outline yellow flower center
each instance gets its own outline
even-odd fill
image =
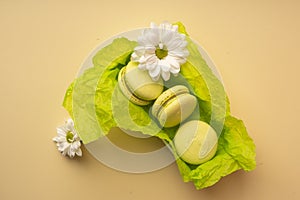
[[[68,143],[72,143],[73,142],[74,134],[70,131],[68,131],[66,135],[66,140]]]
[[[158,46],[157,45],[155,52],[156,56],[160,59],[162,59],[168,55],[168,51],[166,47],[164,45],[163,48],[161,48]]]

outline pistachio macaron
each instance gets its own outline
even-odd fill
[[[218,144],[218,137],[215,131],[210,125],[205,122],[197,120],[193,120],[185,123],[179,127],[176,134],[174,138],[174,143],[177,153],[181,158],[183,160],[188,163],[192,164],[197,165],[201,164],[213,158],[216,153]]]
[[[157,118],[160,124],[165,127],[172,127],[177,125],[189,117],[193,112],[197,104],[197,100],[195,96],[191,95],[188,88],[182,85],[177,85],[170,88],[162,93],[155,101],[152,107],[152,115]]]
[[[162,93],[164,87],[163,86],[163,81],[161,78],[157,81],[153,81],[147,71],[145,71],[138,69],[138,63],[130,61],[127,65],[121,69],[118,75],[118,83],[119,87],[124,95],[133,103],[142,106],[150,104],[154,100]]]

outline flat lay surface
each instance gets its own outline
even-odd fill
[[[12,1],[2,0],[0,4],[0,48],[1,70],[0,78],[1,96],[0,102],[1,138],[0,155],[2,159],[0,167],[0,199],[125,199],[243,199],[299,199],[298,181],[300,177],[299,165],[300,139],[298,128],[300,107],[299,78],[300,15],[298,11],[300,7],[300,3],[296,1],[251,1],[246,2],[228,1],[214,2],[190,0],[182,1],[153,1],[145,3],[136,0],[120,1],[33,1]],[[72,159],[60,155],[52,139],[56,134],[56,127],[60,126],[70,117],[62,106],[65,91],[77,75],[84,60],[96,46],[115,35],[128,31],[149,26],[150,22],[160,23],[166,20],[173,22],[182,21],[189,35],[203,47],[214,62],[220,74],[231,104],[231,113],[244,121],[250,136],[256,145],[256,169],[250,172],[238,171],[223,178],[213,186],[202,190],[197,191],[192,183],[184,183],[175,162],[154,172],[136,174],[123,172],[110,168],[93,157],[83,145],[81,149],[83,156]],[[135,152],[148,152],[162,147],[163,143],[156,138],[134,139],[124,134],[118,129],[114,129],[108,138],[122,148]]]

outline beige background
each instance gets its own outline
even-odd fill
[[[109,199],[231,199],[300,199],[299,185],[300,145],[299,119],[300,105],[299,82],[300,24],[300,3],[296,1],[227,1],[168,0],[134,1],[99,0],[75,1],[31,1],[0,0],[0,59],[1,63],[0,84],[1,94],[0,105],[1,135],[0,156],[0,199]],[[257,170],[248,173],[240,171],[224,178],[214,186],[198,192],[191,183],[183,183],[175,164],[158,171],[146,174],[127,174],[110,169],[96,160],[85,150],[82,158],[71,160],[60,155],[51,139],[56,135],[55,128],[69,117],[61,106],[65,90],[76,75],[83,60],[94,47],[111,36],[121,32],[147,26],[152,21],[159,23],[164,20],[181,21],[185,24],[190,35],[206,49],[216,64],[223,78],[225,86],[231,101],[232,113],[244,120],[250,134],[257,146]]]

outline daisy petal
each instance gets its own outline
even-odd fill
[[[150,23],[150,28],[157,28],[157,25],[153,22]]]
[[[155,77],[151,77],[153,81],[158,81],[160,77],[160,74]]]
[[[167,46],[167,47],[173,42],[174,32],[172,31],[163,31],[161,37],[161,42]]]
[[[165,60],[160,60],[158,65],[160,66],[161,70],[165,72],[169,71],[171,67],[169,63]]]
[[[131,55],[131,60],[135,62],[138,62],[140,57],[139,56],[138,57],[135,53]]]
[[[76,152],[77,157],[78,156],[82,156],[82,150],[79,148]]]
[[[162,78],[166,81],[168,81],[170,78],[170,73],[171,72],[167,71],[168,72],[162,71],[161,76],[162,74]]]
[[[142,70],[146,70],[146,64],[140,64],[139,63],[138,68]]]
[[[174,75],[179,73],[180,71],[180,67],[179,69],[171,68],[170,71],[173,75],[174,73]]]
[[[172,30],[172,31],[177,32],[178,32],[178,25],[173,25]]]
[[[65,137],[68,130],[60,128],[57,128],[57,132],[58,136],[63,137]]]
[[[159,43],[159,39],[158,35],[152,32],[149,32],[147,38],[147,42],[152,45],[155,46]]]
[[[152,63],[148,63],[146,66],[146,69],[152,71],[150,70],[154,70],[154,69],[157,65],[157,61],[156,61]]]
[[[176,58],[177,57],[174,57],[170,55],[169,54],[166,58],[165,57],[166,61],[170,64],[172,68],[177,68],[175,69],[180,68],[180,65]]]
[[[152,70],[149,70],[149,74],[152,78],[156,77],[160,75],[160,71],[161,71],[160,67],[157,67]]]

